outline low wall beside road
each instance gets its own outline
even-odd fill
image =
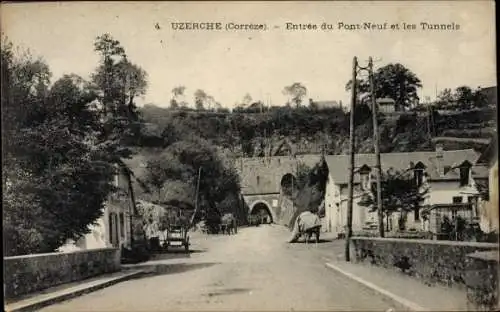
[[[431,283],[445,284],[449,286],[455,285],[465,286],[467,264],[471,261],[467,255],[479,251],[494,251],[498,252],[498,244],[490,243],[461,242],[453,241],[443,241],[416,239],[380,238],[364,237],[353,237],[352,240],[355,252],[356,261],[368,261],[374,264],[389,268],[401,269],[413,276],[417,277]]]
[[[101,274],[115,272],[120,270],[120,250],[115,248],[104,248],[63,253],[61,252],[55,253],[37,254],[8,257],[4,257],[4,296],[9,299],[41,290],[62,284],[81,280]]]

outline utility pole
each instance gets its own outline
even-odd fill
[[[196,214],[197,213],[199,209],[198,210],[199,203],[198,198],[200,183],[201,172],[202,168],[200,167],[198,171],[198,175],[196,191],[195,198],[195,210],[191,218],[190,225],[189,225],[190,227],[193,226],[194,221]]]
[[[378,116],[378,106],[376,101],[373,71],[373,61],[371,56],[369,59],[369,75],[370,89],[372,105],[372,115],[374,135],[374,146],[376,161],[376,173],[377,195],[377,206],[378,218],[379,236],[384,238],[384,228],[382,204],[381,187],[381,165],[379,139]]]
[[[354,114],[356,98],[357,66],[357,57],[353,58],[352,80],[353,84],[352,87],[350,119],[350,136],[349,147],[350,153],[349,176],[348,196],[347,219],[347,229],[345,247],[345,260],[350,262],[350,241],[352,234],[352,225],[353,203],[354,170],[355,160],[355,156],[354,145],[355,141],[354,132],[354,122],[355,118]]]

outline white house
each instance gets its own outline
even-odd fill
[[[85,235],[75,242],[70,241],[58,249],[63,252],[87,249],[94,249],[110,247],[122,248],[120,247],[130,248],[131,236],[131,217],[133,210],[132,203],[129,191],[128,179],[127,175],[123,170],[119,170],[119,173],[115,175],[114,184],[118,190],[114,193],[110,195],[104,206],[103,214],[93,225],[89,226],[90,233]]]
[[[381,98],[376,100],[378,107],[379,112],[384,113],[392,113],[396,111],[396,104],[394,100],[390,98]]]
[[[464,150],[445,151],[438,147],[434,152],[389,153],[381,154],[381,163],[382,171],[385,172],[390,169],[411,174],[419,185],[429,188],[423,204],[435,222],[431,226],[431,230],[436,230],[436,215],[442,216],[444,212],[457,211],[454,207],[462,206],[458,203],[466,203],[463,208],[469,211],[467,216],[472,217],[478,214],[473,207],[477,207],[480,193],[475,181],[487,179],[487,169],[483,166],[474,166],[480,155],[472,149]],[[347,220],[348,188],[349,176],[349,155],[325,156],[329,171],[329,176],[326,188],[325,201],[325,216],[323,220],[323,230],[337,234],[344,234]],[[360,231],[371,224],[376,225],[377,221],[376,213],[370,213],[369,208],[359,205],[362,195],[370,192],[370,185],[375,182],[374,168],[375,164],[375,154],[356,154],[355,159],[355,165],[353,215],[353,232]],[[407,228],[421,228],[422,216],[420,208],[407,216]],[[389,222],[393,230],[397,228],[396,216]]]

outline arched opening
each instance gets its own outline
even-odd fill
[[[297,185],[297,182],[295,176],[289,173],[287,173],[282,177],[281,182],[281,189],[282,193],[288,197],[291,197]]]
[[[261,224],[269,224],[274,222],[271,212],[269,208],[265,203],[261,202],[257,203],[251,210],[251,215],[257,218]]]

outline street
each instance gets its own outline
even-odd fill
[[[334,272],[325,267],[323,257],[330,254],[332,259],[336,257],[334,250],[343,250],[338,246],[333,250],[334,242],[324,241],[317,244],[286,244],[290,233],[287,229],[276,225],[263,225],[259,227],[241,228],[236,235],[216,235],[208,236],[197,233],[191,235],[192,246],[190,254],[177,253],[160,255],[140,266],[151,272],[140,278],[128,281],[58,304],[44,308],[42,311],[169,311],[189,310],[193,311],[208,310],[216,311],[255,310],[302,310],[385,311],[392,308],[398,310],[392,302],[374,293],[355,282]]]

